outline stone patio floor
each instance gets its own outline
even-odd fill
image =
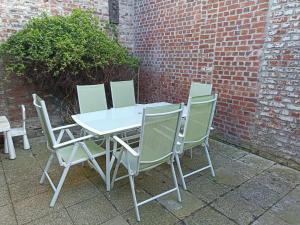
[[[0,153],[0,224],[6,225],[21,224],[61,224],[65,225],[74,224],[99,224],[112,225],[143,224],[158,225],[173,224],[179,225],[184,224],[194,225],[198,224],[221,225],[243,224],[266,225],[275,225],[300,224],[300,172],[280,165],[260,157],[216,141],[211,140],[211,155],[217,177],[211,177],[209,170],[191,177],[187,182],[188,191],[181,191],[183,202],[177,203],[175,195],[170,195],[140,207],[141,223],[136,221],[128,179],[117,182],[112,192],[106,192],[104,184],[95,171],[86,166],[76,166],[71,169],[54,209],[49,207],[52,191],[49,184],[39,185],[39,179],[49,154],[46,149],[44,139],[40,138],[31,139],[32,150],[26,151],[17,146],[17,160],[8,160],[6,155]],[[171,171],[167,164],[154,170],[143,173],[136,178],[137,194],[138,199],[141,200],[160,192],[172,186]],[[195,151],[191,160],[188,153],[183,158],[184,171],[186,171],[206,163],[203,151]],[[56,162],[51,169],[51,174],[57,182],[62,170]],[[104,161],[100,160],[102,167]]]

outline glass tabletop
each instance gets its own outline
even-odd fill
[[[72,118],[77,124],[89,131],[95,134],[99,135],[103,135],[110,134],[130,129],[140,127],[142,124],[142,115],[144,107],[150,107],[161,106],[171,104],[164,102],[160,102],[158,103],[142,104],[138,104],[134,106],[125,107],[119,108],[113,108],[106,110],[99,111],[87,113],[73,115]]]

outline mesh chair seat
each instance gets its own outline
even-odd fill
[[[105,149],[96,144],[95,142],[91,140],[86,140],[88,141],[84,141],[84,142],[88,148],[93,157],[98,157],[105,154]],[[86,161],[90,158],[80,144],[76,153],[73,158],[72,163],[77,163]],[[64,162],[68,162],[68,161],[70,158],[72,152],[73,146],[71,145],[58,149],[57,152],[58,156],[60,156]]]
[[[130,165],[130,169],[135,173],[136,173],[138,169],[141,173],[141,171],[145,171],[149,169],[151,169],[160,165],[163,163],[167,162],[166,161],[165,159],[160,162],[150,163],[142,163],[141,161],[138,168],[138,161],[136,157],[129,153],[127,153],[128,155],[128,162],[126,159],[125,152],[123,152],[122,156],[120,151],[114,153],[114,155],[118,160],[121,156],[122,158],[120,160],[123,165],[126,169],[129,169],[129,165]],[[134,148],[132,148],[134,151],[138,153],[138,147]]]

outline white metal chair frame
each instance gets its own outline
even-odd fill
[[[22,127],[15,128],[11,128],[10,132],[12,137],[21,136],[23,136],[23,147],[25,150],[30,149],[30,146],[29,141],[27,136],[26,127],[26,116],[25,107],[22,103],[21,107],[22,115]]]
[[[209,152],[209,138],[210,132],[212,129],[212,124],[216,106],[217,98],[217,94],[214,94],[214,98],[210,100],[197,102],[192,102],[192,99],[198,96],[190,97],[189,98],[189,99],[187,107],[188,108],[185,126],[184,127],[183,133],[179,133],[179,140],[177,144],[178,146],[175,157],[176,162],[178,167],[179,173],[184,190],[188,190],[187,189],[185,181],[185,178],[193,175],[207,169],[210,169],[211,171],[212,176],[215,177],[215,174],[213,166],[211,160]],[[208,123],[208,128],[205,136],[204,136],[198,140],[194,141],[184,141],[187,130],[187,122],[189,119],[189,117],[191,105],[203,104],[207,104],[205,103],[213,103],[210,116]],[[206,156],[208,162],[208,166],[203,167],[189,173],[185,174],[183,174],[180,161],[179,158],[179,154],[182,154],[185,149],[184,148],[184,144],[198,144],[196,143],[203,144]]]
[[[177,138],[179,133],[180,127],[180,122],[182,115],[183,109],[183,105],[182,103],[180,109],[164,113],[146,114],[144,108],[143,113],[143,118],[141,132],[140,137],[140,141],[138,149],[138,153],[133,149],[126,143],[117,136],[113,136],[113,143],[114,141],[113,150],[113,154],[116,155],[116,150],[120,150],[120,154],[117,161],[113,175],[112,180],[111,188],[113,188],[114,182],[125,178],[129,177],[130,184],[131,188],[137,221],[140,221],[140,216],[138,207],[143,205],[151,201],[155,200],[172,192],[177,191],[177,200],[181,203],[181,197],[174,167],[174,161],[176,148]],[[176,113],[178,114],[178,118],[175,137],[172,150],[166,155],[161,158],[157,159],[153,161],[141,161],[140,159],[142,151],[144,131],[145,117],[152,117],[166,115],[174,114]],[[158,166],[164,162],[161,163],[161,161],[169,157],[170,157],[170,162],[172,175],[175,188],[169,190],[152,197],[141,202],[137,202],[135,190],[134,177],[138,175],[138,173],[144,171],[149,170]],[[128,167],[128,174],[117,178],[117,174],[122,158],[122,154],[125,154],[125,158],[127,162]],[[136,160],[137,166],[136,170],[131,170],[130,165],[128,154],[132,155]],[[140,170],[140,164],[155,164],[151,166],[144,169]],[[117,148],[118,142],[123,148]]]
[[[50,203],[50,207],[54,207],[55,204],[64,182],[69,170],[71,166],[81,163],[87,160],[105,181],[105,176],[103,171],[98,164],[95,159],[95,157],[105,155],[105,153],[97,155],[92,155],[84,141],[90,139],[95,136],[91,134],[77,138],[76,139],[69,129],[79,125],[75,124],[72,124],[54,128],[52,128],[48,115],[45,103],[42,99],[40,102],[41,106],[37,104],[36,99],[36,94],[33,94],[34,103],[33,103],[37,110],[39,118],[40,114],[39,110],[41,109],[45,116],[46,128],[41,121],[41,125],[45,134],[45,130],[49,131],[50,140],[52,143],[47,142],[47,148],[52,152],[47,162],[41,178],[40,180],[40,184],[44,184],[45,178],[47,178],[54,192],[54,194]],[[55,154],[60,165],[64,167],[62,175],[57,186],[55,186],[48,172]],[[61,156],[57,152],[58,149],[69,146],[73,144],[72,151],[68,160],[69,161],[64,161]],[[73,161],[75,154],[80,146],[84,150],[88,157],[88,160],[84,159]],[[66,132],[70,140],[61,143],[63,137]],[[55,137],[54,132],[56,132],[59,131],[57,138]]]

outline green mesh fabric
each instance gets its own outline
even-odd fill
[[[84,141],[84,142],[92,155],[95,157],[105,154],[105,149],[100,146],[97,145],[94,141],[90,140],[89,140]],[[57,150],[57,154],[61,155],[60,156],[64,162],[68,162],[71,156],[73,148],[74,145],[70,145],[65,147],[64,147]],[[80,144],[78,148],[78,149],[72,161],[73,162],[81,160],[85,160],[89,159],[89,158],[87,154]]]
[[[52,142],[51,135],[54,137],[53,130],[52,132],[52,127],[48,127],[46,121],[49,120],[49,116],[47,112],[46,106],[42,104],[42,100],[44,103],[44,100],[37,95],[35,95],[36,97],[35,101],[38,106],[41,106],[39,107],[35,107],[37,111],[38,116],[42,127],[43,132],[47,140],[48,144],[48,145],[52,147],[55,144]]]
[[[202,96],[211,95],[212,91],[212,85],[210,84],[205,84],[196,82],[192,82],[190,89],[189,97]]]
[[[113,107],[117,108],[122,107],[132,106],[136,104],[135,97],[134,89],[134,85],[133,80],[129,80],[131,81],[124,81],[112,82],[110,83],[112,96],[113,106]]]
[[[100,84],[96,85],[78,85],[77,87],[77,91],[78,99],[79,103],[80,113],[85,113],[98,111],[107,109],[107,105],[106,98],[105,89],[103,84]]]
[[[147,114],[152,114],[169,112],[180,109],[181,105],[167,105],[169,106],[164,106],[149,108],[145,109],[145,114],[146,114],[143,126],[143,136],[141,149],[141,162],[150,161],[154,161],[162,158],[172,152],[174,144],[176,137],[176,133],[179,117],[179,112],[167,115],[147,116]],[[169,156],[166,159],[162,160],[158,163],[153,163],[158,164],[169,160]],[[153,164],[147,164],[150,166],[153,166]]]
[[[214,101],[207,103],[198,103],[214,99],[215,95],[210,95],[212,96],[206,96],[194,97],[189,100],[191,101],[189,113],[187,118],[185,130],[185,137],[184,142],[190,142],[197,141],[201,139],[206,136],[210,125],[210,119],[212,114],[213,106],[215,101]]]

